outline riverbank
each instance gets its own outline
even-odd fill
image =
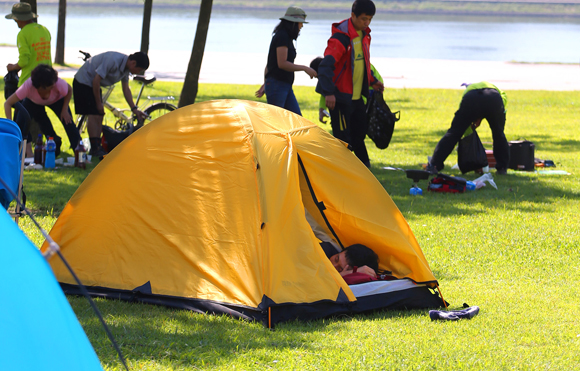
[[[436,60],[400,58],[372,58],[373,63],[383,76],[386,86],[390,88],[433,88],[462,89],[461,84],[485,80],[493,83],[505,90],[537,90],[570,91],[580,89],[580,69],[578,65],[560,64],[543,64],[485,61]],[[265,53],[237,53],[205,52],[200,75],[200,83],[218,83],[258,85],[262,83],[264,66],[267,57]],[[180,51],[164,51],[152,50],[148,53],[152,64],[147,72],[156,76],[159,80],[176,81],[183,81],[190,56],[190,52]],[[0,66],[4,66],[17,60],[18,53],[16,47],[0,47]],[[78,49],[67,48],[65,52],[65,62],[77,65],[83,63],[78,57]],[[311,80],[305,73],[296,73],[295,85],[315,86],[316,80]],[[78,69],[72,67],[58,67],[60,77],[72,78]],[[307,64],[316,56],[312,55],[298,55],[296,63]],[[93,55],[107,50],[86,49]],[[127,54],[135,52],[131,50],[119,50]]]
[[[396,0],[387,2],[375,1],[377,12],[376,17],[383,17],[387,14],[448,15],[491,16],[514,16],[537,17],[572,18],[580,17],[580,0],[561,0],[554,2],[547,0],[493,0],[489,1],[469,0],[412,1],[404,0]],[[237,11],[244,10],[277,11],[286,9],[288,3],[272,0],[267,0],[250,2],[243,0],[213,0],[213,10]],[[309,13],[333,13],[342,12],[350,7],[352,0],[323,0],[309,1],[295,0],[292,4],[307,9]],[[67,7],[83,6],[116,8],[143,7],[143,0],[126,0],[110,2],[103,2],[99,0],[76,0],[67,2]],[[201,3],[185,0],[154,0],[153,9],[198,9]],[[59,0],[46,0],[38,2],[38,6],[58,6]],[[0,3],[12,3],[4,0]]]

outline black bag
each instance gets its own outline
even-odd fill
[[[368,135],[379,149],[386,149],[390,143],[393,133],[395,124],[400,118],[400,111],[393,113],[384,100],[382,93],[372,92],[368,99],[367,108]]]
[[[460,171],[464,174],[468,172],[480,169],[488,166],[488,162],[486,153],[482,143],[475,129],[472,124],[473,132],[460,140],[458,147],[458,164]]]
[[[116,130],[109,126],[103,124],[102,129],[103,136],[102,143],[103,148],[108,152],[110,152],[125,139],[131,134],[133,133],[133,130],[129,130],[123,131]]]
[[[517,170],[534,171],[535,169],[535,162],[534,158],[535,154],[535,147],[534,143],[526,140],[522,140],[518,141],[509,141],[510,159],[508,167],[511,169]]]
[[[5,99],[7,99],[16,91],[18,87],[19,77],[17,71],[9,71],[4,77],[4,91]]]

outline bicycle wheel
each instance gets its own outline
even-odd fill
[[[145,124],[174,110],[178,108],[174,105],[169,103],[160,102],[162,103],[156,103],[146,108],[144,112],[148,115],[149,115],[149,118],[145,120]]]

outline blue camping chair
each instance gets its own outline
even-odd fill
[[[26,138],[30,121],[30,116],[27,110],[19,102],[15,104],[16,111],[15,118],[16,122],[6,119],[0,119],[0,176],[6,185],[22,200],[23,196],[22,187],[25,152],[27,142]],[[0,203],[6,210],[13,199],[11,192],[0,183]],[[17,223],[21,213],[20,204],[17,204],[13,215]]]

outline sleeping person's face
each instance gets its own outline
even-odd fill
[[[347,252],[343,251],[330,257],[331,262],[335,268],[339,273],[343,271],[348,265],[346,259],[346,253]]]

